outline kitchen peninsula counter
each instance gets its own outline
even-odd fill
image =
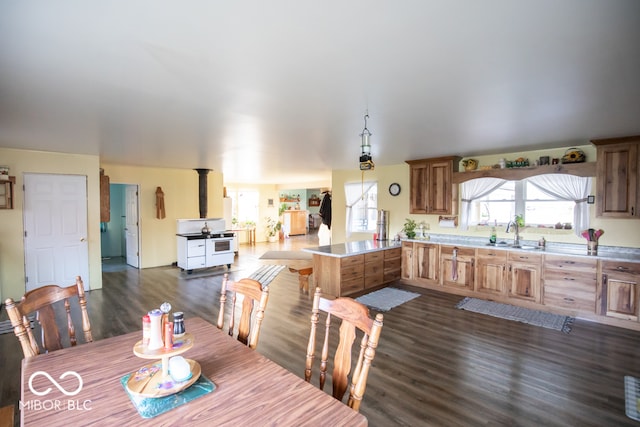
[[[400,279],[402,250],[400,242],[370,240],[344,243],[301,249],[313,255],[313,263],[314,285],[321,288],[323,293],[337,297],[349,295],[355,295],[381,287],[390,282]]]
[[[387,241],[365,240],[367,241],[360,241],[314,247],[304,248],[301,250],[315,254],[336,257],[343,257],[367,253],[401,247],[401,242]]]

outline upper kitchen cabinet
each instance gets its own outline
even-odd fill
[[[638,148],[640,143],[640,136],[591,140],[597,150],[597,172],[596,215],[600,217],[621,218],[640,218],[638,207],[640,200],[640,180],[639,169],[640,157]]]
[[[461,158],[456,156],[406,161],[410,167],[410,214],[426,214],[453,215],[457,214],[457,186],[454,187],[452,180],[453,173],[458,171],[459,162]]]

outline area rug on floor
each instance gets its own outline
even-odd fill
[[[456,308],[492,316],[509,320],[518,321],[524,323],[556,330],[566,333],[570,333],[574,319],[570,317],[516,306],[473,298],[466,297],[457,304]]]
[[[268,251],[262,255],[259,259],[279,259],[302,260],[312,260],[312,254],[307,252],[299,251]]]
[[[189,274],[187,270],[182,270],[179,268],[172,268],[167,270],[167,273],[177,278],[182,279],[193,279],[221,275],[225,273],[231,273],[236,272],[242,269],[232,266],[230,269],[225,266],[220,266],[202,269],[195,269]]]
[[[628,417],[636,421],[640,421],[640,382],[637,378],[630,376],[624,376],[625,392],[625,412]]]
[[[375,310],[383,312],[391,310],[391,309],[418,297],[422,294],[401,290],[396,288],[388,287],[359,297],[355,300]]]

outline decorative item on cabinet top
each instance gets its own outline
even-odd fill
[[[581,163],[586,161],[586,157],[584,152],[580,149],[576,148],[569,148],[565,153],[562,159],[562,164],[571,163]]]
[[[478,164],[477,160],[473,159],[467,159],[462,161],[462,164],[466,172],[467,171],[472,171],[477,169],[478,165]]]

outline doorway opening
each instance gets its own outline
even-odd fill
[[[138,269],[140,256],[139,249],[139,234],[138,185],[128,184],[110,184],[110,221],[101,223],[100,227],[101,235],[102,271],[107,272],[121,271],[132,268]]]

